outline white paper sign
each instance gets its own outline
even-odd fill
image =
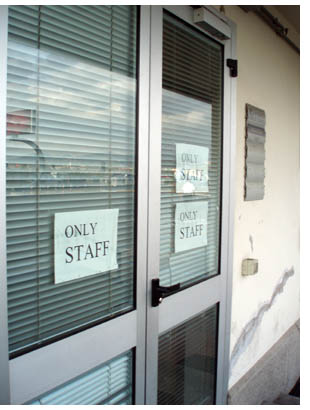
[[[184,251],[208,245],[207,244],[207,229],[208,207],[208,201],[198,201],[196,202],[185,202],[176,204],[175,221],[175,253]]]
[[[176,172],[175,176],[176,180],[176,193],[204,193],[208,192],[208,168],[209,148],[201,146],[186,144],[176,144]]]
[[[81,211],[61,213],[55,214],[54,227],[54,251],[55,273],[55,282],[56,284],[107,271],[118,268],[117,259],[117,241],[118,219],[119,209],[109,209],[107,210]]]

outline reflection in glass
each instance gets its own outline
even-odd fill
[[[216,357],[217,321],[217,305],[203,313],[191,319],[171,330],[159,336],[158,383],[158,404],[163,405],[191,405],[214,404],[215,394],[215,388],[216,368],[217,362]]]
[[[199,280],[218,274],[219,260],[220,217],[222,115],[221,111],[222,95],[222,47],[205,36],[168,14],[164,14],[163,47],[162,143],[161,204],[160,280],[162,285],[171,285],[179,282],[183,285],[192,284]],[[206,204],[207,222],[202,228],[198,225],[192,233],[204,233],[201,243],[194,247],[190,240],[186,241],[179,231],[176,205],[182,203],[192,210],[192,215],[195,215],[195,203]],[[180,147],[184,147],[184,156],[190,166],[180,167]],[[183,251],[177,251],[175,244],[180,238],[184,242]],[[185,231],[191,227],[193,217],[188,226],[184,225]],[[200,164],[194,164],[200,152]]]
[[[129,352],[121,355],[75,379],[29,403],[31,405],[95,405],[99,404],[104,405],[128,405],[132,404],[132,398],[133,394],[132,381],[133,356],[131,350]]]
[[[9,16],[7,122],[7,227],[8,291],[10,351],[16,351],[104,318],[108,318],[133,308],[134,256],[135,161],[136,111],[136,7],[126,6],[9,6]],[[117,260],[119,269],[59,285],[54,285],[53,248],[53,222],[55,213],[99,209],[119,209]]]

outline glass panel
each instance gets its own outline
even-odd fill
[[[194,404],[198,405],[215,403],[215,390],[217,355],[217,329],[218,313],[217,304],[205,312],[189,320],[169,331],[159,336],[159,357],[158,380],[158,404],[163,405],[189,405]]]
[[[93,405],[100,404],[111,405],[118,404],[122,405],[126,404],[128,405],[133,404],[132,395],[132,368],[133,364],[132,353],[131,351],[111,360],[103,365],[71,381],[47,394],[27,404],[36,405]]]
[[[137,10],[135,6],[9,6],[9,18],[7,119],[7,234],[9,338],[11,352],[19,352],[24,348],[30,349],[59,336],[133,309],[134,267],[136,109],[136,50]],[[116,259],[118,267],[107,270],[100,267],[91,276],[55,284],[54,271],[54,219],[56,214],[68,212],[68,218],[75,212],[105,210],[118,210],[118,223],[112,224],[117,234]],[[77,245],[74,250],[76,260],[96,257],[94,248],[85,250]],[[73,250],[68,248],[68,263]],[[89,230],[84,225],[84,234],[89,235]]]
[[[222,46],[209,39],[204,35],[168,14],[164,14],[163,31],[163,78],[162,135],[161,215],[160,280],[162,285],[171,285],[179,282],[184,285],[191,284],[199,280],[218,274],[219,258],[221,171],[222,110],[222,65],[223,53]]]

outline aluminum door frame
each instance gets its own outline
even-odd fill
[[[0,385],[0,404],[22,404],[43,394],[125,352],[135,347],[134,364],[136,379],[133,384],[135,404],[144,404],[145,396],[145,356],[146,274],[147,255],[146,251],[147,235],[147,209],[145,205],[147,201],[148,183],[147,175],[149,150],[148,141],[149,120],[148,116],[149,108],[149,66],[150,6],[140,6],[140,16],[139,35],[140,51],[137,57],[139,61],[139,68],[137,82],[137,153],[137,197],[136,260],[136,309],[101,324],[20,356],[9,361],[7,306],[6,251],[6,117],[7,61],[8,21],[8,6],[0,6],[0,115],[0,238],[0,305],[1,309],[0,324],[0,366],[1,370]],[[86,345],[91,346],[89,350],[84,349]],[[59,367],[63,369],[60,373]]]
[[[236,29],[235,24],[222,15],[212,6],[204,6],[212,16],[212,25],[220,32],[223,25],[230,30],[231,37],[227,40],[220,41],[193,23],[193,9],[189,6],[151,6],[150,90],[150,143],[149,185],[150,189],[149,193],[148,256],[148,278],[147,321],[146,386],[146,404],[157,404],[158,340],[159,333],[179,323],[168,317],[169,307],[178,301],[182,302],[186,300],[196,301],[199,290],[204,288],[210,298],[208,303],[202,306],[198,304],[194,309],[186,310],[184,302],[178,312],[183,318],[188,318],[219,302],[218,337],[218,354],[216,392],[216,404],[227,404],[227,398],[229,371],[229,360],[231,305],[234,217],[234,168],[236,128],[236,79],[231,78],[229,69],[225,63],[228,58],[236,58]],[[151,280],[159,277],[160,234],[161,136],[162,96],[162,50],[163,28],[163,12],[164,8],[202,32],[224,45],[223,106],[223,148],[221,230],[221,259],[220,264],[221,274],[166,298],[160,306],[155,308],[151,306]]]
[[[10,404],[9,362],[8,361],[8,334],[7,311],[7,289],[6,266],[6,200],[6,145],[6,92],[7,88],[6,84],[7,74],[7,49],[8,27],[8,6],[0,6],[0,36],[1,40],[0,47],[0,313],[0,370],[1,374],[0,381],[0,404]]]

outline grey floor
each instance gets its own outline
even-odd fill
[[[281,394],[277,399],[272,402],[264,402],[261,404],[266,405],[300,405],[300,379],[299,379],[289,394]]]

